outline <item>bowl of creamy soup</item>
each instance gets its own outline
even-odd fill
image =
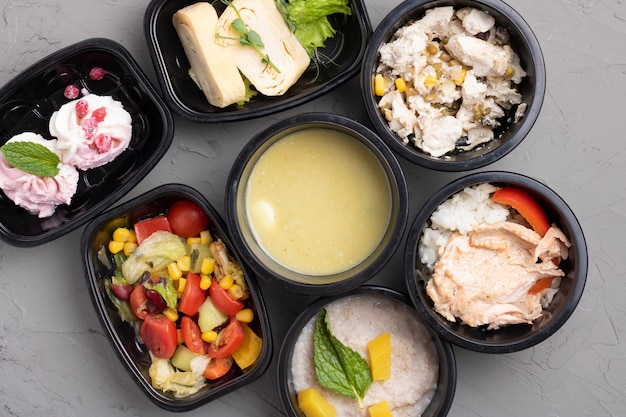
[[[307,113],[283,120],[256,135],[240,153],[233,166],[227,182],[226,203],[227,219],[237,244],[245,253],[244,257],[260,277],[287,290],[305,294],[330,294],[348,291],[370,279],[386,264],[397,248],[406,225],[408,213],[408,193],[404,176],[396,157],[374,133],[359,123],[342,116],[326,113]]]
[[[405,256],[405,277],[410,297],[425,321],[443,337],[464,348],[485,353],[504,353],[522,350],[540,343],[558,331],[574,312],[584,290],[588,266],[587,247],[582,229],[573,211],[559,195],[545,184],[521,174],[502,171],[488,171],[461,177],[445,186],[431,197],[419,212],[407,237]]]
[[[350,417],[367,417],[375,415],[392,415],[396,417],[446,416],[453,401],[456,384],[456,368],[452,345],[442,339],[422,321],[405,294],[379,286],[364,285],[357,289],[341,295],[320,298],[306,308],[292,325],[283,341],[278,358],[278,389],[284,412],[291,417],[335,416]],[[349,366],[328,367],[335,357],[344,354],[350,357]],[[312,410],[320,410],[319,415]]]
[[[366,109],[376,130],[390,147],[408,161],[432,169],[443,171],[467,171],[491,164],[511,152],[525,138],[537,119],[544,99],[546,84],[545,66],[540,45],[530,26],[518,12],[501,0],[409,0],[401,3],[386,15],[376,29],[366,51],[361,70],[361,89]]]

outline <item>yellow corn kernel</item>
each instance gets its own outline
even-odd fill
[[[186,285],[186,278],[180,278],[178,281],[178,285],[177,289],[178,293],[182,293],[183,292]]]
[[[214,258],[204,258],[202,261],[200,271],[202,274],[209,275],[213,273],[214,271],[215,262],[216,262]]]
[[[179,345],[184,343],[184,340],[182,336],[182,331],[179,327],[177,330],[177,344]]]
[[[437,46],[433,43],[429,43],[426,48],[427,52],[431,55],[436,55],[439,50]]]
[[[374,78],[374,92],[376,96],[383,96],[385,91],[385,81],[382,74],[376,74]]]
[[[188,237],[186,241],[188,246],[190,246],[194,244],[200,244],[201,239],[199,238],[201,237]]]
[[[231,276],[233,275],[225,275],[219,282],[220,287],[225,290],[229,290],[234,284],[234,277]]]
[[[243,290],[241,286],[237,284],[233,284],[226,290],[233,299],[238,300],[242,298],[244,294]]]
[[[168,273],[172,280],[177,280],[181,278],[183,274],[177,263],[178,262],[171,262],[167,267]]]
[[[396,89],[400,92],[404,92],[406,89],[406,83],[404,79],[400,77],[395,79],[395,83]]]
[[[130,254],[136,250],[138,246],[136,242],[132,242],[128,241],[123,243],[123,249],[124,253],[126,256],[130,256]]]
[[[211,275],[201,274],[201,277],[199,285],[202,290],[206,290],[210,287],[211,283]]]
[[[209,343],[210,343],[214,342],[217,338],[218,335],[216,331],[212,330],[210,330],[201,333],[201,339],[206,342]]]
[[[429,88],[432,88],[438,84],[439,82],[437,78],[434,76],[430,75],[426,77],[426,78],[424,81],[425,86]]]
[[[173,322],[175,322],[177,321],[179,317],[177,312],[176,311],[176,310],[169,308],[165,308],[167,309],[163,310],[163,315]]]
[[[185,255],[183,256],[177,260],[177,264],[180,270],[184,272],[187,272],[191,270],[191,258],[189,255]]]
[[[136,233],[133,229],[129,230],[129,233],[128,240],[126,241],[130,242],[137,243],[137,238]]]
[[[108,246],[109,252],[113,254],[116,254],[123,250],[124,244],[124,242],[114,240],[110,240]]]
[[[249,323],[253,321],[254,317],[254,313],[252,309],[248,308],[245,308],[237,312],[235,316],[237,320],[243,323]]]
[[[465,79],[466,73],[467,72],[465,69],[461,69],[459,77],[453,80],[455,84],[459,86],[462,85]]]
[[[127,242],[130,235],[130,230],[127,228],[123,227],[119,227],[114,230],[112,237],[113,240],[119,242]]]
[[[213,242],[213,238],[211,234],[208,230],[205,230],[200,233],[200,244],[204,245],[208,245]]]
[[[511,66],[508,66],[505,71],[504,76],[504,77],[508,79],[513,77],[515,73],[515,68]]]

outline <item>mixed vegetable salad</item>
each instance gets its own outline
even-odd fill
[[[104,282],[107,295],[118,311],[122,320],[134,326],[139,340],[148,350],[151,362],[149,373],[152,385],[163,392],[172,392],[175,397],[186,397],[197,392],[210,381],[225,377],[236,368],[243,370],[253,365],[260,355],[264,341],[249,326],[256,316],[249,300],[250,293],[242,269],[230,254],[222,241],[213,237],[208,229],[209,219],[201,207],[191,201],[181,200],[172,204],[165,213],[137,222],[128,227],[119,227],[114,230],[108,245],[100,250],[99,257],[103,263],[110,263],[115,272]]]

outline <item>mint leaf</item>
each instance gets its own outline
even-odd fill
[[[366,361],[356,351],[345,345],[332,334],[327,313],[323,308],[317,320],[314,335],[314,360],[319,383],[326,388],[346,397],[357,400],[361,406],[362,400],[372,383],[371,371]]]
[[[57,165],[61,162],[59,156],[42,144],[24,141],[5,143],[0,149],[4,157],[10,165],[20,170],[36,176],[47,177],[55,177],[58,173]]]

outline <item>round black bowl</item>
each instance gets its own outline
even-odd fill
[[[538,116],[543,102],[546,85],[545,64],[540,46],[531,28],[515,10],[501,0],[408,0],[401,3],[386,16],[375,30],[364,57],[361,70],[361,85],[364,102],[367,112],[375,128],[387,144],[396,152],[407,160],[430,169],[442,171],[467,171],[488,165],[500,159],[512,151],[527,136]],[[442,6],[452,6],[456,9],[470,7],[482,10],[494,17],[497,25],[506,28],[510,35],[512,44],[527,75],[517,88],[522,95],[522,100],[527,106],[525,114],[517,123],[505,122],[495,130],[495,139],[470,151],[453,153],[440,157],[434,157],[422,151],[412,144],[405,145],[389,127],[377,104],[378,100],[373,91],[373,78],[378,64],[380,47],[391,40],[396,31],[412,20],[421,18],[427,10]]]
[[[248,143],[240,153],[234,163],[227,182],[225,206],[227,222],[235,243],[258,276],[283,289],[297,293],[315,295],[328,295],[344,292],[355,288],[371,278],[388,262],[401,241],[408,217],[408,192],[404,175],[395,156],[377,135],[357,122],[342,116],[325,113],[309,113],[295,116],[279,122],[259,133]],[[246,215],[245,205],[247,185],[252,169],[263,153],[272,145],[291,133],[310,128],[324,128],[346,133],[368,149],[380,163],[387,177],[391,194],[391,212],[389,224],[379,244],[369,256],[359,264],[346,271],[330,275],[316,276],[299,273],[280,264],[267,254],[255,238]]]
[[[555,333],[567,321],[574,311],[582,295],[585,284],[588,267],[588,256],[584,234],[578,221],[571,209],[561,197],[546,185],[534,179],[520,174],[509,172],[492,171],[472,174],[458,179],[443,187],[428,200],[416,217],[407,238],[405,254],[405,279],[411,299],[424,320],[442,337],[463,348],[483,353],[506,353],[522,350],[533,346],[543,341]],[[425,283],[417,272],[424,269],[418,253],[418,245],[424,228],[428,226],[431,215],[441,203],[464,188],[486,182],[499,186],[510,186],[518,188],[530,194],[546,212],[549,221],[559,227],[571,243],[567,260],[561,262],[561,268],[565,274],[562,278],[558,292],[548,307],[544,309],[542,315],[530,325],[523,324],[506,326],[496,330],[489,330],[465,325],[458,322],[451,322],[434,310],[432,301],[426,292]]]
[[[290,417],[304,417],[298,406],[297,397],[292,381],[291,364],[295,345],[304,327],[327,305],[342,298],[362,295],[389,299],[399,303],[410,305],[410,300],[405,294],[386,288],[378,286],[365,285],[357,289],[340,296],[323,297],[310,304],[298,317],[291,326],[282,343],[278,357],[278,370],[277,381],[280,400],[286,413]],[[439,373],[437,386],[431,402],[421,415],[423,417],[445,417],[450,409],[455,393],[457,376],[456,363],[452,347],[446,340],[441,340],[434,331],[428,329],[432,336],[439,361]],[[416,320],[421,320],[416,312]]]

